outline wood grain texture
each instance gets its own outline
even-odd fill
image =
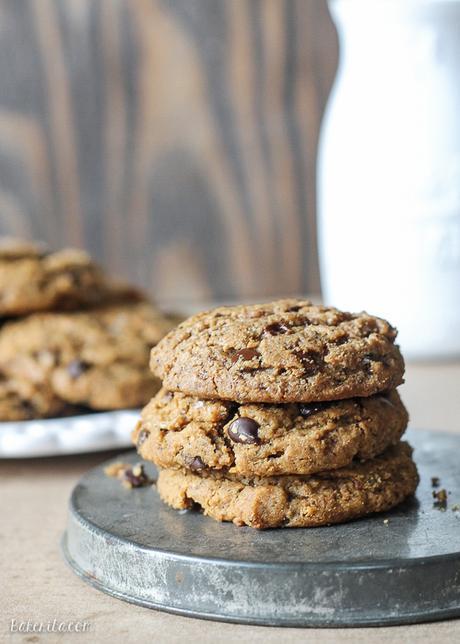
[[[315,217],[315,158],[320,119],[335,72],[337,57],[336,36],[324,0],[39,0],[0,0],[0,233],[43,238],[55,247],[70,244],[88,248],[108,269],[145,287],[161,301],[266,296],[319,290]]]

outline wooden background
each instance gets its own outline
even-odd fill
[[[337,64],[337,38],[324,0],[0,0],[0,233],[42,238],[56,247],[71,244],[87,248],[109,269],[146,287],[162,301],[265,296],[319,290],[315,236],[315,154],[320,120]]]

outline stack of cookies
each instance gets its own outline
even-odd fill
[[[145,408],[132,436],[141,456],[160,467],[157,489],[164,502],[177,509],[198,508],[215,519],[258,528],[314,526],[337,523],[394,507],[415,491],[419,479],[408,443],[400,442],[409,418],[395,387],[403,382],[404,362],[395,341],[396,330],[385,321],[365,313],[353,314],[299,300],[283,300],[269,304],[219,308],[190,318],[169,333],[151,352],[151,370],[163,380],[163,387]]]
[[[88,410],[103,410],[143,406],[159,388],[159,382],[148,370],[149,351],[177,322],[162,314],[133,288],[114,284],[85,252],[73,249],[51,252],[39,244],[3,238],[0,245],[0,421],[19,420],[66,415]]]

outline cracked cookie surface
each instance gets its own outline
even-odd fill
[[[147,302],[114,304],[83,312],[67,313],[50,312],[33,314],[23,319],[6,322],[0,334],[0,384],[3,388],[2,420],[19,419],[22,413],[26,417],[44,417],[58,415],[69,405],[79,405],[94,409],[114,409],[140,406],[146,403],[159,388],[159,383],[148,370],[148,358],[151,347],[175,324]]]
[[[285,474],[309,474],[320,471],[339,468],[350,464],[355,458],[370,459],[399,441],[407,425],[408,414],[396,390],[383,395],[325,403],[254,404],[239,404],[223,401],[204,400],[162,389],[143,410],[141,420],[133,433],[133,439],[141,456],[163,468],[200,470],[211,469],[242,475],[267,476]]]
[[[263,478],[240,478],[214,473],[193,473],[183,470],[162,470],[157,481],[157,489],[163,501],[176,509],[190,509],[199,506],[205,514],[219,521],[232,521],[237,525],[247,525],[258,529],[280,527],[310,527],[343,522],[377,512],[387,511],[415,492],[418,482],[417,469],[411,457],[411,449],[407,443],[399,443],[374,459],[329,472],[297,477],[286,476]]]
[[[75,249],[66,249],[56,252],[48,252],[44,246],[36,243],[6,238],[1,238],[0,243],[0,316],[16,316],[38,311],[58,309],[72,309],[97,303],[101,301],[107,293],[109,285],[102,271],[85,252]]]
[[[308,301],[292,299],[265,304],[217,308],[191,317],[166,336],[152,351],[150,364],[153,372],[160,378],[167,389],[209,399],[222,399],[240,402],[303,402],[332,400],[366,396],[393,389],[403,382],[404,363],[398,347],[394,342],[397,332],[388,322],[365,313],[351,314],[329,307],[315,305]]]

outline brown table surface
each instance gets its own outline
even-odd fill
[[[460,620],[400,627],[349,629],[286,629],[236,625],[181,617],[142,608],[119,601],[103,594],[85,584],[72,573],[63,562],[59,549],[59,541],[65,526],[67,501],[73,486],[86,470],[106,459],[107,453],[45,459],[0,461],[0,544],[1,550],[0,617],[0,641],[42,642],[47,641],[73,641],[123,643],[166,642],[201,642],[265,642],[358,642],[460,642]],[[460,432],[460,363],[436,365],[408,365],[406,383],[400,390],[409,409],[412,427]],[[44,622],[86,621],[90,623],[90,632],[74,634],[10,634],[11,619],[19,621]]]

